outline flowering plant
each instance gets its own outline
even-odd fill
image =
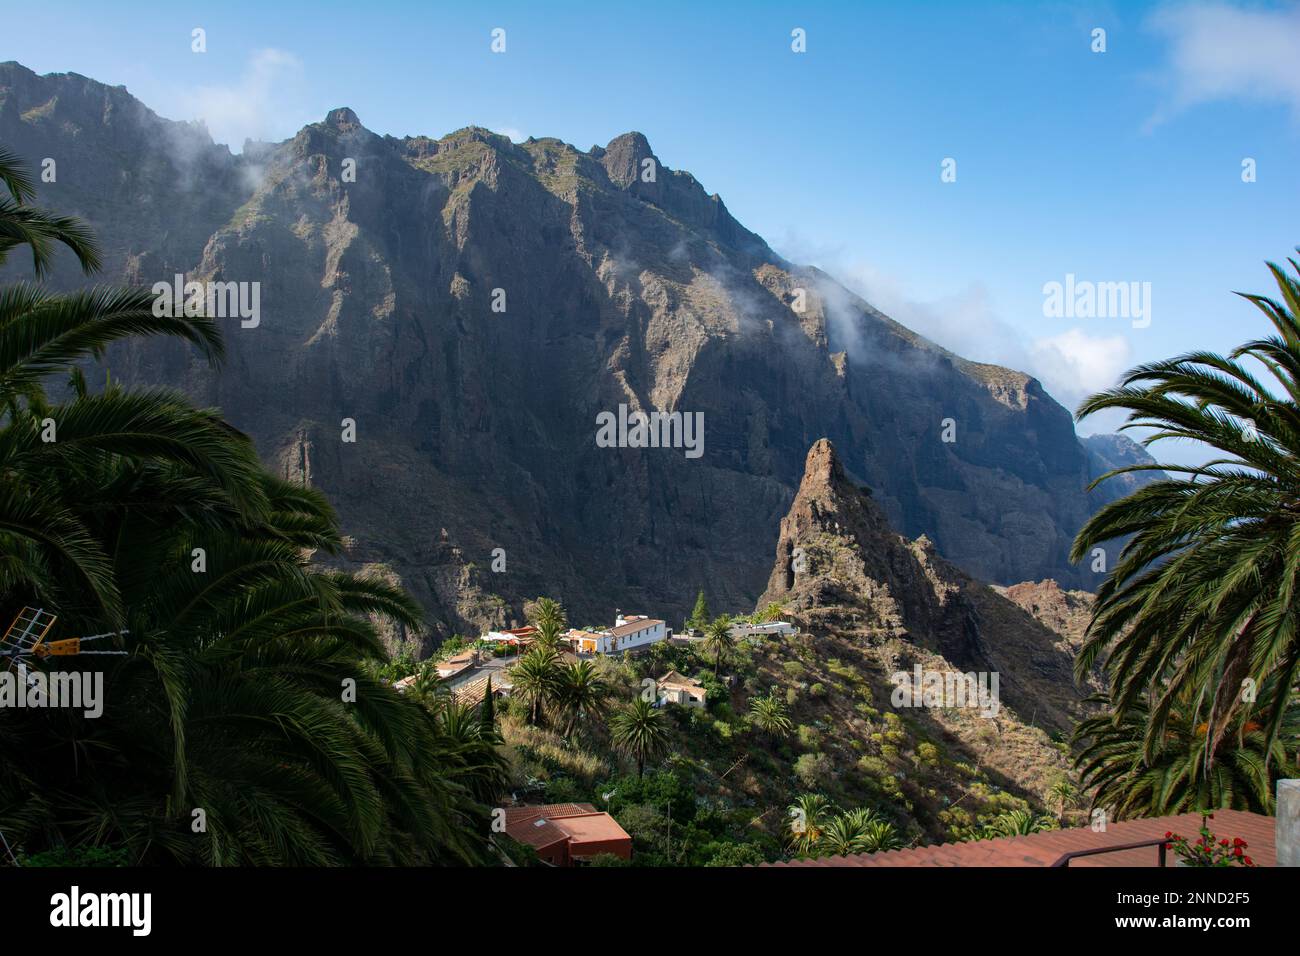
[[[1166,832],[1166,848],[1172,848],[1185,866],[1198,867],[1229,867],[1237,865],[1249,867],[1255,866],[1250,856],[1246,854],[1248,843],[1240,838],[1219,838],[1210,830],[1208,821],[1214,818],[1212,814],[1203,814],[1198,838],[1194,840],[1171,832]]]

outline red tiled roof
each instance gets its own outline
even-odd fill
[[[556,805],[522,806],[505,808],[506,832],[514,839],[541,849],[562,841],[570,841],[579,847],[584,844],[620,840],[631,840],[629,836],[609,814],[596,810],[592,804],[556,804]]]
[[[1065,853],[1163,838],[1167,831],[1195,838],[1201,822],[1200,814],[1189,813],[1181,815],[1111,823],[1105,832],[1095,832],[1089,827],[1050,831],[1024,836],[945,844],[867,854],[806,859],[767,864],[771,866],[886,867],[940,866],[1049,867]],[[1242,811],[1217,810],[1209,828],[1220,838],[1243,838],[1248,844],[1247,852],[1258,867],[1276,867],[1275,818]],[[1070,867],[1154,867],[1158,865],[1158,848],[1154,846],[1073,859]],[[1166,865],[1174,866],[1174,858],[1171,852]]]
[[[614,636],[620,637],[666,623],[662,620],[645,617],[639,617],[630,620],[626,623],[609,629],[608,633]]]

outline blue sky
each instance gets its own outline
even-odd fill
[[[40,72],[74,71],[127,88],[164,117],[206,120],[215,137],[239,149],[245,136],[281,140],[336,106],[350,105],[376,133],[439,135],[472,123],[520,137],[553,135],[585,149],[633,128],[645,133],[664,164],[689,170],[739,218],[792,260],[820,265],[899,319],[967,357],[1012,365],[1038,375],[1067,406],[1133,364],[1195,347],[1223,350],[1264,329],[1263,318],[1230,292],[1268,290],[1263,260],[1285,257],[1300,241],[1300,8],[1294,3],[607,3],[175,3],[116,5],[48,1],[9,8],[0,54]],[[1081,280],[1151,282],[1151,325],[1136,329],[1127,318],[1045,318],[1043,285],[1072,273]],[[490,52],[490,31],[505,28],[506,53]],[[207,53],[190,52],[194,27],[206,30]],[[957,160],[956,182],[939,181],[944,158]],[[807,53],[790,50],[794,28],[806,30]],[[1256,160],[1257,182],[1241,182],[1244,158]],[[1106,53],[1091,51],[1093,29],[1106,30]]]

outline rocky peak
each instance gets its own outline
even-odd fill
[[[340,132],[349,132],[364,128],[356,114],[351,108],[343,107],[330,110],[325,119],[325,125]]]
[[[759,607],[774,601],[782,603],[787,614],[812,631],[851,637],[872,645],[898,639],[943,657],[951,666],[964,671],[995,671],[1001,675],[1004,695],[1011,705],[1054,700],[1048,720],[1066,726],[1069,708],[1079,698],[1071,680],[1070,657],[1057,635],[1007,597],[974,580],[941,557],[933,542],[923,534],[913,542],[894,531],[868,490],[853,483],[837,456],[833,443],[823,438],[814,443],[807,455],[804,476],[786,517],[781,522],[775,565]]]
[[[612,183],[624,189],[641,180],[644,160],[653,159],[659,164],[646,137],[640,132],[632,131],[614,138],[598,155]],[[656,179],[660,172],[656,169]]]
[[[814,489],[823,489],[834,492],[869,491],[852,485],[846,475],[843,466],[837,456],[832,442],[826,438],[821,438],[815,442],[809,451],[805,463],[804,475],[800,490],[801,495]]]

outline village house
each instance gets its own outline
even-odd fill
[[[571,629],[564,636],[579,654],[619,654],[625,651],[643,648],[667,639],[671,632],[663,620],[650,618],[644,615],[624,615],[618,611],[613,628],[598,631]]]
[[[768,636],[776,636],[789,637],[798,633],[799,629],[791,623],[783,621],[774,621],[760,624],[738,623],[731,626],[730,631],[732,636],[738,638]]]
[[[523,627],[498,631],[488,631],[480,640],[494,644],[502,644],[513,647],[526,648],[534,642],[538,632],[531,624]]]
[[[685,677],[673,669],[656,681],[658,695],[657,706],[663,706],[670,703],[695,708],[704,708],[706,704],[706,688],[696,680]]]
[[[610,854],[626,860],[632,857],[632,838],[608,813],[597,811],[592,804],[556,804],[504,808],[506,834],[515,840],[533,847],[541,861],[556,866],[565,867],[583,863],[589,858],[601,854]]]
[[[460,653],[436,664],[436,671],[439,677],[445,679],[456,675],[470,667],[476,666],[478,662],[478,650],[471,649]]]

